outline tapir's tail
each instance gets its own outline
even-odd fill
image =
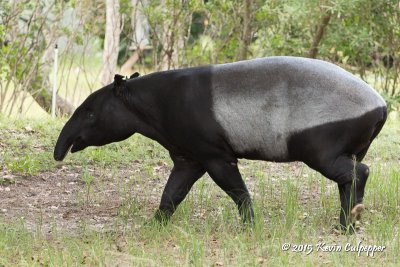
[[[369,145],[362,150],[358,153],[357,152],[356,158],[358,162],[361,162],[365,156],[368,150],[370,145],[372,142],[380,132],[387,119],[388,111],[387,113],[387,108],[386,106],[382,106],[380,109],[382,115],[381,119],[377,122],[374,129],[369,141]]]

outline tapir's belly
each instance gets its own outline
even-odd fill
[[[273,57],[272,62],[265,59],[255,61],[251,64],[227,64],[215,69],[212,80],[213,111],[216,120],[222,126],[227,139],[235,153],[239,156],[278,161],[284,161],[288,159],[288,141],[291,135],[325,124],[357,118],[385,103],[375,91],[362,81],[336,66],[320,61],[311,61],[294,58],[279,58],[285,62],[279,61],[275,62]]]

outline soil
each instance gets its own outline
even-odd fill
[[[90,169],[86,170],[93,179],[89,187],[84,181],[82,167],[76,167],[66,166],[61,163],[52,172],[43,172],[33,176],[23,176],[13,174],[5,168],[0,169],[0,177],[4,178],[0,186],[0,218],[7,223],[23,222],[26,228],[32,232],[39,231],[50,235],[55,231],[61,231],[79,235],[80,229],[88,227],[96,231],[117,230],[118,218],[127,218],[122,227],[139,227],[136,220],[134,216],[143,216],[145,220],[150,219],[157,207],[171,167],[162,162],[153,167],[153,173],[144,170],[138,162],[129,167],[118,170],[116,174],[111,170],[105,169]],[[277,182],[281,179],[290,175],[303,176],[301,163],[282,164],[266,163],[268,171],[271,175],[268,181],[272,183]],[[318,185],[313,188],[302,188],[300,200],[302,204],[319,196]],[[253,192],[257,178],[250,176],[245,179],[250,192]],[[129,200],[139,204],[140,208],[135,215],[131,214]],[[240,167],[242,171],[248,167],[245,161]],[[193,217],[204,216],[195,213],[200,211],[193,211]],[[219,198],[224,192],[218,192],[215,197]],[[212,183],[211,178],[206,181]]]
[[[151,211],[155,210],[158,205],[158,199],[162,191],[164,181],[151,179],[143,184],[133,178],[140,176],[139,169],[134,166],[132,169],[119,171],[117,180],[112,176],[110,171],[106,174],[107,170],[87,170],[93,178],[89,188],[81,177],[83,172],[81,168],[70,168],[60,165],[57,169],[51,172],[43,172],[34,176],[20,176],[12,174],[4,168],[0,174],[3,179],[0,190],[1,199],[0,204],[0,216],[5,222],[12,223],[22,221],[28,230],[35,231],[40,230],[44,233],[51,234],[54,230],[78,233],[80,228],[87,227],[100,231],[109,229],[115,225],[115,220],[120,212],[124,202],[132,195],[138,200],[143,199],[149,207],[143,216],[151,217]],[[163,165],[157,167],[155,171],[167,175],[169,171],[167,166]],[[150,190],[144,190],[143,186],[153,188]],[[143,177],[148,176],[142,173]]]

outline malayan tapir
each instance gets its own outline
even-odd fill
[[[162,222],[167,221],[195,183],[206,171],[214,182],[230,196],[236,204],[243,221],[252,223],[253,217],[251,198],[237,166],[238,158],[282,162],[300,161],[337,183],[341,202],[340,225],[342,229],[350,229],[361,210],[365,187],[370,170],[362,161],[371,143],[380,131],[387,117],[387,108],[385,102],[377,92],[364,82],[336,65],[320,60],[292,57],[269,57],[231,63],[158,72],[143,76],[135,73],[128,80],[116,74],[114,82],[91,94],[76,110],[61,132],[54,150],[54,160],[62,161],[70,148],[72,153],[82,150],[89,146],[100,146],[126,139],[135,133],[139,133],[158,142],[168,150],[174,165],[164,190],[155,218]]]

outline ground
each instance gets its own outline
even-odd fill
[[[0,187],[2,198],[0,209],[6,221],[12,223],[17,218],[23,219],[28,230],[34,231],[38,227],[46,233],[50,234],[54,229],[66,231],[73,233],[77,232],[83,222],[89,227],[97,231],[114,228],[116,219],[121,211],[125,197],[134,197],[137,202],[146,202],[146,211],[142,215],[149,220],[153,212],[157,207],[166,181],[171,169],[171,165],[160,161],[153,168],[152,174],[162,178],[154,178],[145,171],[142,171],[142,167],[137,160],[132,160],[132,165],[117,170],[108,168],[83,170],[82,166],[66,166],[62,163],[58,163],[52,171],[41,172],[33,176],[13,173],[4,166],[1,174],[3,181]],[[270,171],[277,173],[284,173],[289,168],[294,173],[300,173],[303,167],[301,163],[294,163],[290,164],[270,164]],[[306,190],[302,193],[301,201],[306,201],[321,194],[315,186],[312,191]],[[246,177],[246,183],[250,191],[254,192],[254,176]],[[82,176],[89,176],[93,178],[90,187]],[[205,179],[207,186],[213,186],[210,178],[206,175]],[[199,212],[194,210],[194,216],[208,216]],[[242,162],[241,166],[242,170],[246,168],[246,162]],[[134,179],[139,176],[144,179]],[[220,191],[217,197],[224,193]],[[197,192],[195,187],[192,191]]]
[[[197,183],[168,226],[162,229],[150,223],[172,165],[165,150],[157,144],[141,136],[136,136],[126,141],[99,148],[90,148],[75,154],[69,154],[64,162],[55,162],[52,158],[52,150],[58,134],[65,120],[13,120],[0,117],[0,265],[73,265],[77,263],[91,265],[125,266],[136,265],[153,266],[161,264],[208,265],[286,265],[296,263],[306,255],[306,251],[295,251],[294,245],[312,245],[313,250],[304,261],[304,265],[338,264],[343,265],[352,264],[372,265],[383,262],[388,265],[396,265],[399,248],[399,233],[398,228],[400,204],[399,167],[400,159],[399,122],[397,118],[392,118],[372,147],[365,161],[371,168],[371,174],[366,191],[365,203],[367,207],[356,235],[347,238],[333,230],[338,221],[339,203],[336,185],[301,163],[282,164],[241,160],[239,166],[254,200],[257,226],[251,231],[244,230],[232,201],[206,176]],[[360,241],[367,245],[386,245],[386,250],[371,257],[365,253],[324,252],[320,244],[332,244],[344,247],[348,242],[355,246]],[[287,243],[292,244],[289,251],[282,250],[282,246]]]

